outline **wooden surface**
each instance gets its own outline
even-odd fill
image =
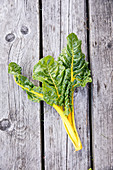
[[[82,142],[83,147],[81,151],[77,152],[74,152],[74,149],[72,144],[70,140],[68,138],[67,155],[67,170],[74,170],[72,169],[79,170],[88,170],[90,166],[91,168],[90,161],[90,137],[89,118],[89,111],[88,90],[89,90],[87,85],[85,88],[77,88],[75,93],[74,96],[75,117],[75,121],[80,138]],[[86,55],[86,59],[88,60],[87,47],[87,26],[86,5],[85,1],[81,0],[76,0],[78,1],[73,0],[68,3],[67,5],[68,7],[68,25],[69,33],[73,32],[77,34],[78,38],[82,40],[82,50],[85,55]],[[63,21],[63,19],[61,23],[62,25]],[[62,6],[63,8],[63,4],[62,2]],[[65,9],[64,12],[65,14]]]
[[[44,139],[45,145],[45,169],[64,169],[73,170],[73,168],[77,170],[83,169],[86,170],[90,167],[90,149],[89,138],[90,140],[88,117],[88,98],[87,94],[88,90],[87,88],[80,88],[75,94],[75,112],[76,122],[77,128],[81,138],[83,146],[82,150],[78,152],[74,152],[74,148],[70,140],[67,136],[61,119],[54,109],[53,109],[45,103],[44,118],[44,127],[45,129],[44,134],[45,141]],[[83,52],[87,55],[87,28],[84,26],[86,22],[86,4],[82,1],[73,1],[69,2],[64,0],[60,2],[60,0],[55,2],[53,1],[43,0],[42,6],[43,22],[42,20],[43,36],[43,56],[52,55],[57,60],[62,48],[63,49],[67,42],[66,37],[69,33],[74,32],[77,34],[80,39],[82,39],[83,45]],[[80,9],[82,5],[82,11]],[[78,17],[81,16],[81,18]]]
[[[20,0],[22,1],[14,0],[1,0],[0,3],[0,170],[38,170],[42,169],[41,167],[46,170],[87,170],[92,166],[92,170],[113,170],[113,97],[113,86],[112,88],[113,80],[113,0],[61,0],[51,0],[42,0],[42,9],[38,0]],[[23,69],[23,75],[27,76],[32,82],[32,73],[33,67],[38,61],[40,57],[44,57],[51,54],[56,60],[62,49],[66,44],[66,36],[72,32],[76,33],[82,41],[82,49],[86,56],[86,59],[90,61],[90,69],[91,67],[93,81],[91,87],[91,97],[89,91],[90,91],[89,86],[82,88],[78,88],[75,92],[74,96],[75,114],[75,120],[78,132],[84,148],[81,151],[75,152],[72,144],[66,133],[61,119],[57,112],[50,106],[44,103],[44,127],[40,117],[42,109],[40,109],[40,104],[29,101],[25,92],[15,84],[12,76],[7,71],[9,62],[14,61],[21,65]],[[40,56],[40,49],[43,53],[43,56]],[[41,46],[39,42],[42,42],[42,49]],[[42,31],[42,37],[39,35]],[[45,161],[45,167],[42,165]],[[40,129],[44,130],[44,134]],[[39,83],[33,82],[37,85]],[[42,139],[41,134],[44,135]]]
[[[102,0],[98,1],[94,0],[93,1],[89,0],[90,8],[90,53],[91,65],[93,82],[92,85],[92,123],[93,145],[93,157],[94,169],[97,170],[113,170],[113,2],[112,0],[108,1],[104,1]]]
[[[62,121],[60,117],[56,111],[52,108],[46,104],[45,103],[44,112],[44,137],[45,153],[45,157],[44,155],[45,161],[45,169],[47,170],[52,169],[57,170],[55,169],[60,169],[65,170],[66,168],[66,140],[67,138],[64,127],[63,126]],[[48,55],[52,55],[56,60],[58,56],[59,55],[61,46],[60,45],[61,42],[60,41],[61,36],[60,33],[60,1],[53,1],[43,0],[42,3],[42,13],[43,21],[42,19],[43,38],[43,53],[44,57]]]
[[[31,79],[32,71],[34,64],[38,62],[39,56],[39,29],[38,31],[39,23],[39,16],[38,14],[39,8],[36,0],[30,1],[12,1],[5,0],[0,2],[0,7],[1,11],[0,12],[0,170],[29,170],[33,169],[34,170],[41,169],[40,135],[40,109],[39,104],[29,101],[25,92],[19,87],[15,83],[12,76],[8,74],[8,63],[12,61],[16,62],[22,66],[23,70],[23,75],[24,75]]]

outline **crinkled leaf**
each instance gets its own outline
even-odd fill
[[[64,77],[65,71],[65,67],[61,65],[59,65],[57,61],[54,61],[54,58],[52,56],[48,56],[42,59],[34,66],[33,73],[33,79],[41,81],[43,84],[43,97],[46,102],[51,105],[54,103],[54,104],[58,104],[58,101],[60,97],[62,91],[61,87],[62,89],[62,82]]]
[[[84,87],[87,83],[92,81],[91,77],[90,76],[90,70],[88,68],[88,62],[86,62],[85,57],[86,56],[82,53],[81,46],[81,40],[78,40],[77,36],[73,33],[72,33],[68,35],[67,40],[67,46],[63,49],[61,54],[60,55],[58,59],[59,64],[60,64],[64,65],[66,69],[69,68],[71,68],[71,77],[70,81],[73,82],[73,86],[76,87],[80,86]]]
[[[28,95],[28,99],[34,102],[40,102],[42,99],[38,97],[36,97],[38,96],[30,92],[26,91],[26,92]]]
[[[45,100],[47,104],[51,105],[55,104],[60,106],[64,106],[66,112],[63,113],[66,115],[68,115],[71,110],[71,102],[72,94],[71,87],[72,89],[72,84],[70,80],[71,76],[71,70],[70,68],[66,69],[65,68],[63,65],[59,64],[57,60],[56,62],[52,56],[47,56],[39,61],[34,67],[33,72],[33,79],[38,80],[42,82],[43,92],[43,96],[44,102]]]
[[[37,96],[38,92],[40,94],[42,94],[42,88],[40,87],[35,86],[32,82],[30,82],[28,78],[27,78],[22,75],[21,74],[21,70],[22,70],[20,66],[13,62],[9,64],[8,69],[8,73],[9,73],[14,75],[14,78],[17,84],[21,87],[22,87],[22,89],[26,91],[28,95],[28,98],[33,101],[38,102],[43,99],[42,98],[42,97]]]

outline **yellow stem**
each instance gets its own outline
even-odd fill
[[[72,111],[71,115],[72,119],[73,128],[76,134],[79,141],[80,141],[79,136],[77,132],[76,126],[75,125],[74,112],[74,101],[73,97],[74,93],[73,91],[72,98]]]
[[[68,135],[69,135],[69,136],[71,140],[74,145],[76,151],[80,150],[81,148],[82,150],[82,146],[80,140],[77,135],[77,131],[75,134],[75,132],[67,117],[65,116],[62,109],[58,106],[54,104],[53,105],[53,106],[59,114],[60,115],[62,119],[66,130]]]
[[[74,115],[74,110],[73,97],[74,92],[73,91],[72,98],[72,104],[73,108],[72,106],[72,112],[70,112],[69,116],[68,114],[68,119],[72,127],[76,137],[78,145],[79,146],[76,150],[76,151],[82,149],[82,145],[78,134],[77,131],[75,124]],[[66,122],[62,122],[64,123],[65,130],[66,128],[67,133],[69,136],[74,145],[75,149],[76,147],[75,142],[74,142],[72,137],[71,139],[71,134],[69,133],[68,128],[65,123]]]

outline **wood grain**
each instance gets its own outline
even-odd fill
[[[44,112],[44,127],[45,155],[45,168],[46,170],[53,169],[55,170],[60,169],[65,170],[66,166],[66,135],[65,130],[62,123],[61,119],[57,112],[52,108],[46,104],[45,103]],[[42,0],[42,16],[43,40],[43,53],[44,57],[48,55],[52,55],[56,60],[60,52],[60,6],[60,1],[54,1]]]
[[[78,88],[74,96],[75,100],[75,113],[77,129],[81,139],[83,145],[83,149],[78,152],[74,152],[74,148],[69,138],[68,139],[60,117],[51,107],[45,104],[44,115],[44,127],[45,149],[45,169],[52,169],[59,170],[57,169],[66,170],[66,169],[71,170],[75,169],[78,170],[87,170],[90,166],[90,141],[89,124],[88,101],[88,87],[84,88]],[[84,52],[87,56],[87,30],[86,21],[87,23],[86,16],[86,6],[85,2],[81,0],[72,1],[64,0],[60,1],[56,1],[42,0],[42,14],[43,22],[42,20],[43,36],[43,51],[44,57],[47,55],[52,55],[56,60],[59,55],[62,48],[67,44],[66,36],[72,32],[76,33],[83,43],[82,47]]]
[[[98,1],[94,0],[90,0],[89,2],[90,8],[90,54],[92,73],[93,80],[92,89],[92,114],[93,146],[93,154],[94,170],[112,170],[113,168],[113,1],[111,0],[104,1],[102,0]]]
[[[77,170],[87,170],[91,167],[90,162],[90,137],[89,118],[89,108],[88,85],[84,88],[77,88],[75,93],[74,96],[75,117],[75,121],[80,138],[83,146],[82,150],[78,151],[79,152],[74,152],[74,148],[70,140],[68,140],[68,145],[67,154],[68,152],[67,161],[67,169],[70,170],[76,169]],[[82,50],[83,52],[86,56],[86,60],[88,60],[87,51],[87,25],[86,6],[86,1],[80,0],[70,0],[68,6],[68,25],[69,33],[74,32],[78,37],[78,38],[82,40]]]
[[[0,170],[18,170],[20,169],[25,170],[29,170],[33,169],[34,170],[41,169],[40,136],[40,109],[39,104],[28,101],[26,93],[19,87],[15,83],[12,76],[8,74],[8,65],[10,61],[16,62],[22,66],[23,70],[23,75],[31,79],[32,74],[32,70],[35,63],[37,63],[39,54],[39,25],[38,4],[37,0],[30,1],[26,0],[17,1],[19,0],[13,1],[3,0],[0,3],[0,65],[0,125]]]
[[[41,170],[41,156],[40,107],[38,103],[34,103],[28,100],[25,92],[19,87],[15,83],[12,76],[8,74],[8,64],[12,61],[17,62],[23,69],[23,75],[26,76],[37,85],[38,83],[32,80],[32,74],[33,66],[39,61],[39,4],[39,0],[32,0],[34,1],[26,0],[16,1],[0,0],[0,169],[3,170],[32,170]],[[94,166],[93,170],[113,170],[113,92],[112,88],[113,80],[113,12],[113,0],[89,0],[89,22],[90,28],[87,27],[86,6],[86,1],[80,0],[60,0],[54,1],[46,0],[42,0],[42,17],[43,51],[44,57],[51,54],[56,60],[62,49],[66,44],[66,37],[69,33],[73,32],[77,34],[78,38],[82,40],[82,47],[87,59],[87,49],[88,45],[87,28],[90,31],[89,37],[90,39],[90,61],[92,72],[92,76],[93,80],[91,98],[92,128],[93,166]],[[78,132],[84,148],[81,151],[75,152],[72,144],[66,133],[61,119],[57,112],[51,107],[44,103],[44,123],[45,169],[48,170],[88,170],[90,167],[90,150],[89,109],[88,85],[84,88],[77,88],[74,95],[75,113],[75,120]]]

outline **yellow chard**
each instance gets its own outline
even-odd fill
[[[75,88],[80,87],[78,86],[84,87],[87,83],[92,81],[91,77],[90,76],[90,71],[88,68],[88,64],[85,60],[85,55],[82,53],[81,48],[81,42],[74,33],[72,33],[68,35],[67,40],[67,45],[62,51],[62,52],[58,58],[58,62],[57,60],[56,62],[52,56],[48,56],[40,60],[39,61],[34,67],[33,72],[33,79],[42,82],[42,87],[38,87],[36,86],[25,77],[21,74],[21,67],[12,61],[9,65],[8,70],[9,73],[14,75],[14,79],[17,84],[24,90],[27,92],[28,96],[29,99],[35,102],[39,102],[41,100],[45,101],[48,104],[54,107],[61,117],[65,128],[67,133],[71,140],[74,146],[76,151],[82,149],[82,145],[78,134],[76,129],[74,117],[74,109],[73,96]]]

